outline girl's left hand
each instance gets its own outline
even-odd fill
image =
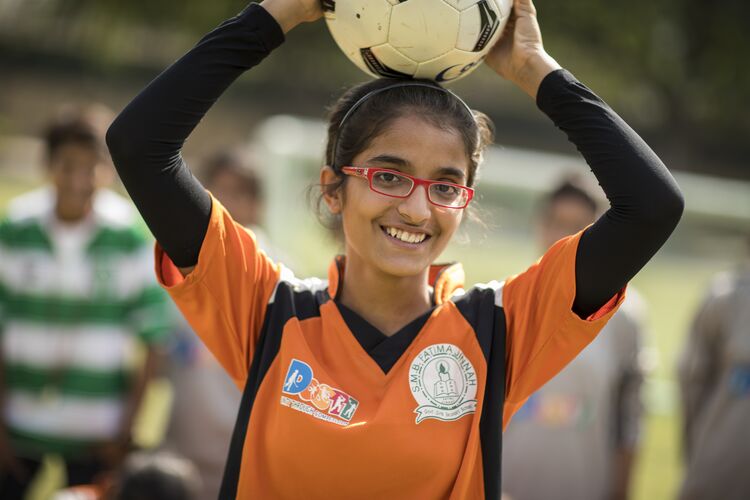
[[[514,0],[513,11],[501,37],[485,58],[485,62],[500,76],[514,83],[528,94],[535,98],[539,85],[546,75],[555,70],[561,68],[559,64],[550,56],[545,51],[534,5],[532,0]]]
[[[322,4],[320,0],[264,0],[259,4],[268,11],[276,20],[284,33],[288,33],[292,29],[298,25],[305,22],[313,22],[319,19],[323,16]]]

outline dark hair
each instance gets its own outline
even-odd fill
[[[263,182],[258,172],[253,159],[249,154],[243,151],[235,149],[217,151],[205,160],[200,171],[200,176],[201,180],[205,186],[210,186],[221,173],[226,172],[230,172],[240,179],[246,191],[254,200],[261,201],[264,196]]]
[[[113,113],[103,105],[97,104],[83,106],[66,105],[61,108],[55,117],[46,127],[43,135],[46,147],[47,158],[51,159],[62,146],[72,143],[90,148],[100,154],[105,158],[107,157],[107,150],[104,138],[107,128],[113,119]]]
[[[538,212],[542,215],[547,214],[551,207],[557,202],[563,199],[573,199],[578,201],[590,208],[591,212],[595,214],[599,211],[599,202],[593,190],[580,175],[574,174],[566,174],[552,190],[540,200],[539,208]]]
[[[145,452],[138,452],[131,455],[127,458],[107,498],[111,500],[198,500],[198,492],[200,485],[200,480],[195,466],[188,460],[171,453],[161,451],[153,453]]]
[[[459,98],[436,83],[428,80],[413,80],[417,85],[403,85],[407,81],[394,79],[377,79],[352,87],[340,97],[330,110],[325,157],[326,165],[330,166],[337,175],[337,182],[320,186],[321,190],[316,206],[319,219],[335,233],[339,232],[340,218],[326,218],[321,210],[322,194],[333,194],[344,186],[348,177],[342,174],[341,167],[350,165],[355,156],[368,147],[371,141],[383,132],[386,127],[396,119],[411,114],[415,114],[439,128],[459,133],[463,141],[469,161],[468,186],[474,186],[485,148],[492,143],[494,128],[490,119],[481,112],[469,110]],[[346,116],[356,103],[358,109]],[[360,102],[366,95],[373,93],[370,97]],[[347,121],[341,125],[345,116]]]

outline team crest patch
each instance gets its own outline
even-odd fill
[[[453,421],[476,411],[477,378],[473,365],[460,349],[452,344],[434,344],[421,351],[413,360],[409,372],[409,382],[411,391],[418,405],[415,411],[417,424],[429,418],[445,421]]]
[[[281,404],[324,421],[343,426],[349,425],[359,405],[359,401],[341,390],[324,383],[319,382],[314,376],[312,368],[306,363],[293,358],[283,382],[282,393],[297,396],[299,400],[282,395]]]

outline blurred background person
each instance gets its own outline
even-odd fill
[[[679,497],[682,500],[745,500],[750,498],[750,475],[747,470],[750,463],[750,259],[746,259],[736,270],[718,275],[714,280],[696,314],[679,362],[678,373],[682,397],[683,429],[683,448],[686,465],[684,479]]]
[[[230,148],[217,151],[206,159],[198,171],[202,184],[231,209],[232,217],[245,227],[255,228],[261,225],[263,218],[265,192],[262,179],[259,174],[253,156],[242,148]]]
[[[186,322],[182,318],[171,350],[169,376],[173,388],[174,400],[165,446],[190,459],[200,470],[202,482],[199,498],[217,498],[242,393]],[[234,219],[254,232],[261,248],[274,259],[280,259],[278,252],[272,248],[260,227],[263,215],[264,197],[263,182],[256,169],[253,156],[240,148],[219,151],[206,160],[198,170],[201,182],[227,209]]]
[[[561,372],[532,396],[513,418],[503,435],[503,490],[515,500],[596,500],[628,498],[629,486],[639,435],[642,410],[640,392],[643,376],[639,360],[644,331],[641,302],[630,287],[625,303],[591,344]],[[553,189],[538,205],[537,236],[540,249],[546,249],[563,237],[578,232],[595,221],[599,209],[596,197],[582,180],[571,175]]]
[[[150,453],[142,452],[135,453],[128,457],[122,468],[116,476],[110,491],[105,495],[104,499],[109,500],[201,500],[215,497],[205,497],[200,495],[200,481],[198,471],[190,461],[177,455],[162,451]]]
[[[195,466],[188,460],[175,454],[162,451],[150,452],[140,451],[131,454],[125,459],[121,467],[113,472],[99,484],[85,485],[66,488],[55,493],[51,500],[201,500],[209,498],[200,496],[200,476]]]
[[[47,184],[12,201],[0,226],[0,457],[0,499],[21,499],[47,454],[59,454],[64,460],[69,485],[90,483],[96,475],[116,465],[130,446],[132,423],[155,362],[154,346],[169,329],[165,296],[154,281],[152,248],[138,228],[137,215],[125,199],[103,187],[113,178],[103,135],[112,115],[100,105],[82,108],[65,107],[46,129],[45,138]],[[145,346],[145,358],[139,355],[139,345]]]

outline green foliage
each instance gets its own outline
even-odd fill
[[[710,4],[696,0],[666,0],[659,2],[636,0],[625,2],[599,2],[580,0],[573,2],[556,2],[552,0],[538,0],[544,32],[551,46],[566,40],[575,40],[575,52],[583,58],[596,61],[597,70],[618,74],[619,87],[624,91],[629,82],[639,81],[651,87],[658,95],[666,114],[667,123],[686,118],[691,122],[699,124],[742,126],[746,131],[750,129],[750,120],[733,112],[741,105],[747,106],[750,86],[750,68],[741,62],[748,47],[746,19],[750,19],[750,4],[739,0],[727,0]]]
[[[157,2],[149,0],[131,0],[127,2],[116,0],[58,0],[54,3],[57,14],[61,17],[70,19],[75,17],[103,15],[115,23],[132,23],[163,28],[170,28],[187,29],[194,32],[201,32],[212,26],[219,20],[239,12],[248,3],[241,0],[231,0],[195,1],[161,0]]]

